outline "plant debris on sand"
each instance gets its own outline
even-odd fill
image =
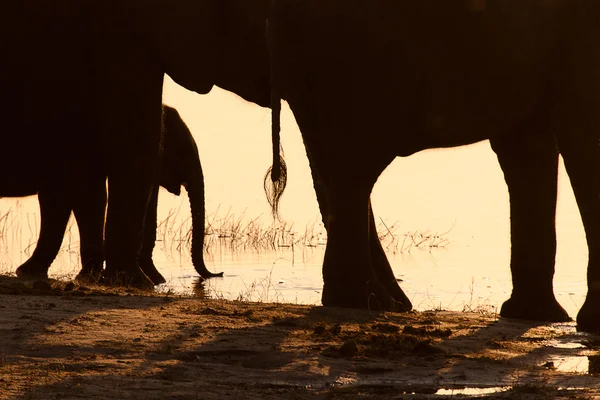
[[[397,314],[284,304],[254,303],[214,300],[82,287],[64,282],[28,282],[5,276],[0,281],[0,399],[98,398],[174,399],[406,399],[467,398],[469,393],[478,393],[487,398],[517,399],[600,398],[598,383],[600,339],[596,336],[576,333],[573,324],[548,324],[499,319],[493,315],[440,311]],[[590,364],[585,372],[564,371],[558,361],[579,356]]]

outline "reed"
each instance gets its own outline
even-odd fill
[[[251,253],[268,253],[268,257],[283,258],[290,261],[292,266],[297,258],[313,257],[313,250],[322,251],[327,242],[327,235],[320,218],[300,228],[288,221],[275,221],[267,215],[251,217],[244,212],[236,214],[220,205],[214,212],[206,213],[204,251],[207,260],[218,258],[223,260]],[[32,254],[39,235],[39,214],[23,207],[17,201],[17,205],[0,212],[0,274],[13,275],[16,268]],[[155,260],[178,263],[183,266],[191,266],[192,221],[186,204],[184,208],[180,207],[169,209],[161,216],[157,228]],[[427,231],[413,231],[400,234],[401,224],[388,222],[380,217],[377,232],[384,248],[390,257],[418,250],[430,251],[446,247],[449,242],[447,232],[440,234]],[[210,297],[264,302],[271,301],[280,302],[284,300],[268,275],[245,284],[240,293],[218,293],[218,286],[214,287],[207,281],[208,287],[198,288],[197,293],[210,292]],[[51,270],[53,279],[70,280],[78,273],[80,267],[79,250],[80,242],[77,226],[72,218],[67,227],[61,249],[54,264],[60,266],[60,276],[56,275],[56,269]],[[181,293],[190,292],[183,282],[169,282],[167,291]],[[471,303],[467,308],[477,306]]]

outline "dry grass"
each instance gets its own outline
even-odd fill
[[[249,217],[245,213],[235,214],[218,206],[217,211],[206,214],[204,251],[206,259],[213,259],[231,255],[253,254],[277,251],[277,257],[291,258],[292,267],[296,258],[304,259],[313,249],[324,248],[327,242],[326,232],[320,219],[299,229],[292,223],[286,221],[276,222],[263,216]],[[23,207],[18,201],[16,207],[12,207],[0,214],[0,274],[13,274],[15,267],[31,256],[39,235],[39,214],[28,211],[31,207]],[[187,204],[168,210],[166,217],[162,217],[157,227],[157,247],[170,263],[191,264],[191,248],[192,224]],[[448,246],[447,232],[440,234],[423,231],[399,233],[401,227],[399,223],[390,224],[380,218],[377,230],[384,249],[391,256],[410,253],[415,250],[432,251]],[[285,300],[272,280],[272,272],[243,283],[243,289],[236,289],[235,293],[219,293],[219,288],[209,287],[201,290],[210,291],[210,297],[255,302],[281,302]],[[80,242],[76,223],[71,219],[66,230],[63,243],[55,263],[61,265],[59,277],[54,270],[53,278],[66,281],[73,278],[80,269],[79,250]],[[190,288],[181,283],[180,287],[170,282],[168,290],[189,294]],[[481,311],[480,305],[468,305],[465,309]]]
[[[384,220],[380,218],[379,224],[377,230],[382,245],[388,254],[398,254],[409,253],[414,249],[431,251],[435,249],[439,249],[444,248],[450,244],[449,240],[447,236],[453,228],[452,226],[448,231],[442,233],[427,231],[413,231],[402,234],[396,233],[400,227],[398,221],[390,225]]]
[[[208,253],[217,248],[233,252],[278,250],[288,248],[292,250],[301,247],[312,247],[325,246],[327,239],[327,235],[322,223],[316,222],[297,230],[295,224],[285,221],[264,224],[264,216],[249,217],[244,213],[237,215],[227,211],[223,214],[219,206],[216,211],[207,215],[205,223],[205,235],[204,250]],[[24,211],[18,201],[16,207],[12,207],[0,213],[0,252],[5,256],[13,254],[21,254],[26,258],[30,256],[37,243],[40,225],[38,213]],[[398,233],[401,225],[397,222],[390,224],[380,218],[377,230],[384,249],[391,255],[409,253],[415,249],[431,251],[435,249],[444,248],[450,243],[446,236],[452,230],[442,233],[423,231],[415,231]],[[182,217],[185,212],[179,207],[170,209],[166,217],[157,224],[157,243],[165,253],[190,251],[192,229],[191,216]],[[72,218],[67,227],[60,253],[68,253],[73,260],[74,264],[78,264],[79,236],[75,222]]]
[[[293,249],[297,247],[314,247],[326,244],[326,234],[324,228],[313,225],[307,226],[300,232],[295,229],[294,224],[285,221],[277,222],[267,225],[263,223],[263,216],[249,218],[244,213],[237,215],[228,211],[222,214],[219,209],[213,213],[207,215],[205,223],[205,232],[204,251],[208,253],[218,248],[233,252],[277,250],[287,248]],[[188,251],[191,247],[191,239],[192,229],[191,216],[183,220],[178,219],[179,209],[172,209],[166,218],[157,225],[157,239],[165,253]]]

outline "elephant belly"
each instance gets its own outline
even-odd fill
[[[25,197],[38,194],[39,188],[41,184],[35,180],[34,180],[29,177],[26,179],[15,179],[10,176],[8,180],[3,176],[0,180],[0,197]]]
[[[363,146],[366,141],[395,150],[395,154],[403,156],[428,148],[460,146],[525,129],[536,119],[553,109],[556,87],[559,83],[572,20],[569,1],[471,0],[418,0],[406,1],[384,0],[348,0],[342,6],[335,0],[306,0],[293,2],[277,1],[272,22],[276,42],[275,53],[282,91],[296,114],[312,120],[307,126],[320,127],[323,135],[334,135],[332,144],[339,139],[330,129],[343,131],[344,137],[355,136],[353,141]]]

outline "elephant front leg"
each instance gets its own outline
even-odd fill
[[[41,226],[40,235],[35,249],[32,255],[27,261],[17,268],[16,273],[17,277],[24,277],[47,278],[49,269],[60,249],[71,212],[71,204],[66,191],[61,187],[55,187],[50,190],[45,188],[39,192],[38,197],[40,207],[41,221]]]
[[[588,249],[588,263],[587,280],[588,290],[586,299],[577,316],[577,328],[582,331],[600,333],[600,175],[600,157],[599,138],[595,133],[587,134],[593,129],[588,127],[579,132],[571,132],[559,136],[559,148],[565,162],[565,166],[573,188],[585,230]]]
[[[500,315],[504,317],[533,320],[554,321],[570,321],[569,316],[556,300],[553,290],[553,279],[555,268],[556,238],[555,227],[555,214],[556,210],[558,154],[552,135],[515,136],[491,139],[492,148],[496,153],[508,187],[510,199],[511,243],[511,270],[513,286],[511,297],[503,304]]]

